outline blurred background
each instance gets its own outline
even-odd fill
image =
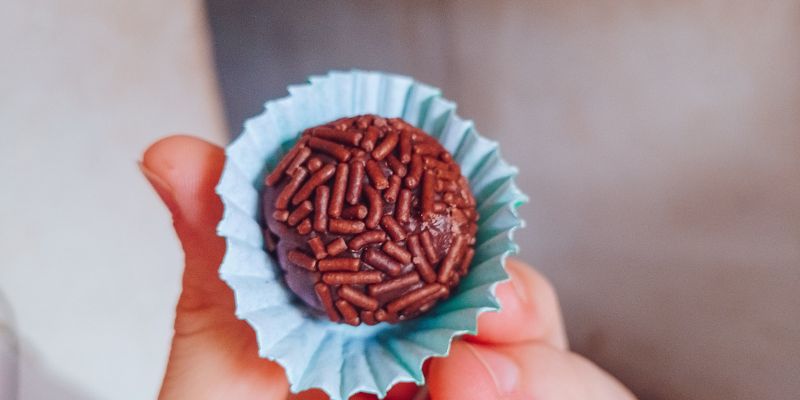
[[[0,183],[0,344],[9,343],[12,320],[18,342],[0,350],[19,348],[20,399],[142,399],[156,396],[165,364],[181,270],[181,254],[167,212],[137,170],[136,161],[149,143],[170,132],[189,132],[222,145],[238,133],[244,119],[260,112],[264,100],[284,96],[286,84],[302,82],[308,74],[355,67],[403,73],[443,89],[483,134],[501,142],[504,157],[522,169],[518,181],[532,201],[521,210],[529,226],[518,235],[523,259],[543,270],[559,291],[572,347],[614,374],[643,399],[789,399],[800,393],[800,51],[800,3],[793,1],[400,1],[396,2],[228,1],[0,1]]]

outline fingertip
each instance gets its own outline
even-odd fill
[[[222,152],[222,148],[202,139],[192,136],[184,134],[174,134],[160,139],[150,145],[144,152],[142,156],[142,164],[146,165],[149,169],[157,173],[168,172],[183,161],[185,161],[185,156],[201,154],[212,155]]]
[[[216,223],[221,215],[221,204],[213,191],[219,179],[225,158],[223,149],[202,139],[186,135],[172,135],[159,140],[147,148],[143,154],[139,167],[174,215],[179,211],[182,223],[205,228]]]
[[[147,148],[143,154],[141,164],[145,168],[159,177],[177,193],[191,192],[195,193],[207,189],[208,181],[217,181],[224,162],[224,152],[222,148],[199,138],[186,135],[172,135],[159,140]]]
[[[468,348],[469,344],[459,341],[454,341],[447,358],[434,358],[430,364],[427,380],[431,398],[439,400],[482,399],[496,399],[498,395],[494,380],[484,364],[476,357],[475,353]]]
[[[516,259],[509,258],[505,266],[511,280],[497,285],[496,295],[501,306],[500,311],[481,314],[478,321],[478,335],[466,337],[469,341],[498,344],[516,343],[533,340],[543,340],[558,348],[566,348],[566,342],[560,310],[554,289],[547,279],[540,274],[532,267]]]

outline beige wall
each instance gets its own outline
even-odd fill
[[[139,173],[135,162],[146,145],[169,131],[190,131],[221,143],[224,137],[201,11],[196,2],[128,1],[77,1],[38,0],[19,2],[0,2],[0,232],[0,287],[14,311],[21,344],[21,400],[155,398],[166,359],[182,258],[167,213]]]

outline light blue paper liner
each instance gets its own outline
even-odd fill
[[[237,317],[247,321],[256,332],[260,356],[277,362],[284,367],[292,392],[319,387],[334,400],[345,399],[357,392],[374,393],[382,397],[397,382],[425,383],[421,365],[430,357],[447,355],[453,338],[463,334],[475,333],[478,314],[500,308],[495,296],[495,286],[508,278],[504,266],[507,256],[519,250],[513,239],[514,231],[524,225],[516,209],[528,199],[513,182],[518,170],[500,158],[498,144],[481,136],[470,121],[458,117],[455,103],[441,97],[438,89],[399,75],[354,70],[347,72],[334,71],[322,76],[311,76],[307,84],[288,86],[289,96],[267,102],[263,113],[246,121],[242,134],[226,148],[226,163],[216,190],[224,205],[224,215],[216,230],[227,241],[226,253],[219,270],[221,278],[234,290]],[[440,303],[430,312],[413,320],[394,325],[384,324],[354,327],[334,323],[309,313],[284,284],[282,274],[275,260],[264,251],[260,215],[260,192],[265,174],[274,167],[304,129],[340,118],[361,114],[376,114],[386,117],[400,117],[437,138],[460,165],[463,174],[468,178],[477,202],[480,216],[475,255],[470,271],[449,299]]]

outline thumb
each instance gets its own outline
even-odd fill
[[[139,167],[171,212],[175,229],[185,254],[183,285],[176,313],[175,334],[159,399],[194,399],[217,398],[257,399],[284,399],[289,389],[283,370],[275,363],[259,358],[254,332],[244,322],[235,318],[233,293],[218,276],[217,269],[225,253],[225,241],[216,235],[216,226],[222,215],[223,207],[214,190],[224,165],[224,153],[221,148],[199,139],[187,136],[172,136],[153,143],[144,154]]]
[[[215,232],[216,225],[222,215],[222,204],[214,190],[221,173],[225,157],[222,148],[197,138],[179,135],[162,139],[151,145],[144,153],[140,166],[142,171],[172,214],[176,231],[187,257],[194,261],[211,255],[216,256],[224,254],[224,245],[220,246],[220,241]]]
[[[186,266],[183,277],[183,290],[178,308],[200,308],[210,302],[233,307],[232,297],[227,287],[218,277],[217,270],[225,251],[225,241],[216,235],[216,226],[222,215],[222,204],[214,190],[224,163],[224,152],[220,147],[193,137],[177,135],[161,139],[146,150],[139,167],[172,214],[174,228],[183,248]]]
[[[488,346],[459,341],[454,343],[449,356],[443,359],[435,359],[431,362],[429,381],[431,397],[437,399],[462,399],[466,398],[495,399],[520,399],[565,400],[578,399],[617,400],[634,399],[633,395],[610,375],[587,360],[573,353],[555,348],[543,343],[531,342],[521,344]]]

